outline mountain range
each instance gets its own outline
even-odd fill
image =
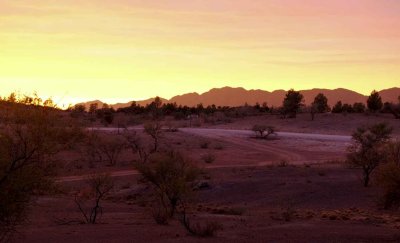
[[[248,90],[241,88],[224,87],[222,88],[215,88],[201,94],[195,93],[189,93],[172,97],[170,100],[161,98],[163,103],[175,103],[179,105],[195,106],[201,103],[205,106],[214,104],[218,106],[240,106],[246,104],[253,105],[257,103],[261,104],[265,102],[270,106],[278,107],[282,105],[283,100],[287,91],[283,90],[276,90],[271,92],[257,89],[258,90]],[[358,102],[366,103],[368,97],[364,95],[348,89],[339,88],[337,89],[320,89],[300,90],[304,97],[306,106],[313,102],[315,96],[319,93],[323,93],[328,99],[329,106],[333,106],[338,101],[351,104]],[[383,102],[392,102],[397,103],[400,95],[400,88],[396,87],[379,91],[382,98]],[[131,106],[132,102],[124,103],[111,104],[109,105],[115,109]],[[104,104],[101,100],[96,100],[78,104],[88,107],[93,103],[97,103],[100,108]],[[137,104],[144,106],[154,101],[154,97],[146,100],[136,101]]]

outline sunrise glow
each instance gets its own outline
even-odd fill
[[[309,0],[302,1],[292,0],[179,0],[163,1],[119,0],[107,1],[89,0],[85,1],[71,0],[6,0],[0,2],[0,95],[5,95],[13,91],[28,92],[36,91],[46,97],[52,96],[61,103],[95,99],[118,101],[149,98],[157,95],[167,98],[187,92],[203,92],[215,87],[229,86],[268,90],[283,89],[334,88],[343,87],[367,94],[373,89],[383,89],[400,85],[400,2],[396,0],[339,0],[331,1]]]

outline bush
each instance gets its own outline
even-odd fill
[[[120,137],[113,137],[109,136],[111,137],[105,137],[101,138],[98,142],[98,149],[107,160],[110,166],[115,166],[117,163],[122,152],[125,147],[125,141]]]
[[[252,131],[256,133],[256,137],[259,138],[265,139],[272,134],[275,134],[275,130],[274,127],[270,126],[262,125],[255,125],[252,127]]]
[[[218,231],[223,230],[223,226],[219,223],[214,221],[210,222],[206,222],[205,224],[195,223],[197,224],[192,224],[189,219],[185,216],[184,216],[181,222],[189,233],[195,236],[202,237],[211,237],[215,236]]]
[[[399,208],[400,204],[400,141],[391,142],[386,145],[384,150],[385,152],[385,163],[378,172],[377,180],[377,184],[383,189],[384,193],[382,200],[385,209],[394,208]]]
[[[172,151],[168,152],[152,154],[149,158],[148,162],[144,163],[136,163],[135,166],[142,176],[145,182],[147,182],[151,187],[156,198],[155,202],[160,208],[157,210],[161,210],[167,214],[170,218],[173,217],[179,204],[188,200],[192,194],[195,182],[200,174],[200,170],[193,165],[191,161],[187,159],[179,153]]]
[[[200,148],[204,149],[208,149],[210,144],[210,142],[208,141],[204,141],[200,143]]]
[[[216,144],[214,147],[215,150],[223,150],[224,148],[225,147],[221,144]]]
[[[113,188],[113,182],[111,176],[108,174],[94,174],[89,176],[87,180],[88,187],[88,193],[81,193],[75,196],[75,203],[84,218],[86,223],[91,224],[96,224],[98,217],[102,215],[103,209],[101,206],[101,202]],[[85,205],[90,202],[93,204],[87,206]]]
[[[352,134],[353,144],[348,148],[349,152],[347,157],[347,161],[351,166],[363,169],[363,177],[364,185],[366,188],[369,184],[370,179],[370,175],[380,163],[382,163],[384,159],[384,153],[383,149],[386,142],[390,139],[390,135],[392,131],[391,127],[384,123],[378,123],[378,124],[371,126],[368,128],[358,128],[356,132]]]
[[[53,174],[54,164],[54,157],[58,152],[74,143],[79,135],[75,127],[70,124],[66,124],[56,116],[57,112],[52,109],[48,108],[12,104],[8,113],[8,120],[4,122],[4,127],[0,131],[0,237],[0,241],[8,241],[18,225],[24,222],[27,218],[27,214],[31,201],[32,196],[39,192],[49,191],[52,185],[51,175]]]
[[[208,153],[204,155],[203,154],[202,159],[204,162],[209,164],[212,163],[216,160],[216,156],[215,155],[211,153]]]

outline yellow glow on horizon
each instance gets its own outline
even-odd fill
[[[282,89],[336,88],[341,87],[367,94],[373,89],[382,89],[400,85],[400,3],[392,0],[379,1],[367,0],[354,1],[350,4],[343,0],[325,2],[310,0],[308,5],[294,0],[254,0],[250,2],[242,0],[215,0],[189,1],[179,0],[146,2],[137,0],[100,1],[96,0],[81,1],[75,0],[66,1],[34,0],[17,1],[5,0],[0,3],[0,81],[2,88],[0,95],[6,95],[14,90],[29,93],[35,91],[44,96],[60,97],[67,102],[90,99],[99,99],[113,101],[124,101],[159,96],[166,98],[189,92],[204,92],[211,88],[227,86],[269,90]]]

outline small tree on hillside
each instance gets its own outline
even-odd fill
[[[365,104],[360,102],[357,102],[353,104],[353,109],[355,113],[364,113],[366,109]]]
[[[341,101],[339,101],[333,106],[332,111],[332,113],[341,113],[343,109],[343,106]]]
[[[316,106],[316,110],[318,113],[322,113],[327,112],[331,109],[330,108],[328,104],[328,100],[326,96],[324,94],[320,93],[314,98],[314,100],[312,104]]]
[[[311,103],[310,109],[311,119],[314,120],[316,112],[317,113],[324,113],[329,111],[330,109],[329,105],[328,104],[328,100],[326,96],[324,94],[320,93],[314,98],[314,100],[312,104]]]
[[[369,184],[371,174],[379,164],[383,161],[384,157],[382,154],[382,149],[386,142],[390,139],[390,135],[392,131],[391,127],[384,123],[379,123],[368,128],[358,128],[356,132],[352,134],[353,144],[348,148],[349,152],[348,157],[348,163],[352,166],[360,168],[363,170],[363,177],[364,185],[366,188]]]
[[[284,117],[295,118],[301,106],[302,108],[304,100],[304,99],[303,95],[299,92],[292,89],[287,92],[283,102],[283,111]]]
[[[382,109],[383,105],[381,97],[378,92],[374,90],[369,97],[367,101],[367,106],[370,111],[376,112]]]

